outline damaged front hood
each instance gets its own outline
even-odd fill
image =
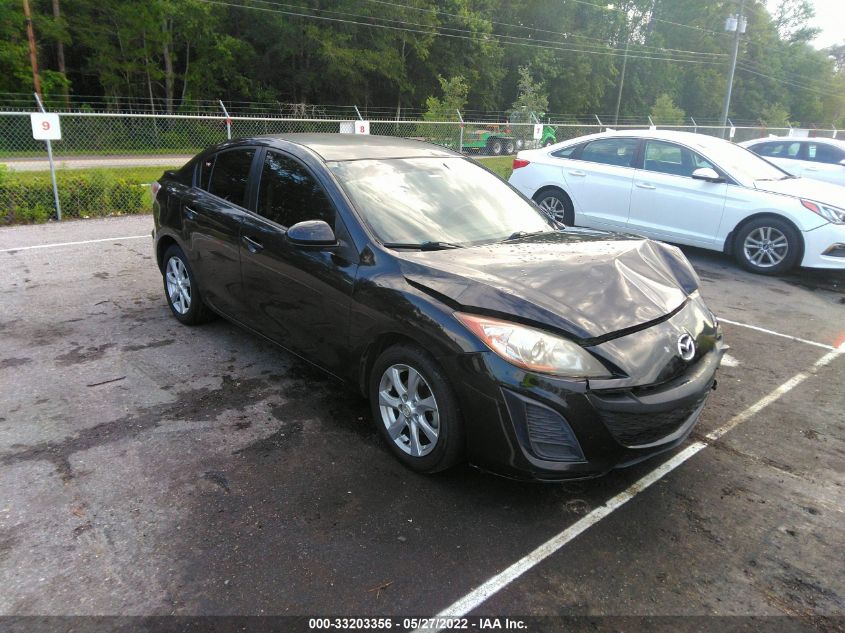
[[[698,280],[690,265],[677,248],[633,237],[579,229],[568,229],[518,240],[477,247],[428,252],[406,252],[399,254],[407,282],[461,309],[505,317],[511,316],[563,331],[578,339],[600,338],[662,318],[679,308],[698,285]]]

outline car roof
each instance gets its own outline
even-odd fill
[[[768,136],[744,142],[743,144],[755,144],[765,142],[773,142],[790,140],[791,141],[809,141],[845,148],[845,141],[838,139],[819,137],[776,136]]]
[[[568,145],[575,144],[589,140],[617,137],[654,139],[680,143],[692,147],[697,147],[703,150],[720,146],[727,142],[720,138],[706,134],[671,130],[647,129],[610,129],[606,131],[573,139],[564,143]]]
[[[255,137],[263,141],[279,141],[278,146],[283,149],[285,142],[303,146],[320,156],[325,161],[342,161],[376,159],[462,157],[458,153],[436,145],[418,140],[385,136],[336,133],[293,133]]]

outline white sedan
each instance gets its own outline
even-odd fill
[[[794,175],[821,180],[845,186],[845,141],[822,138],[770,137],[744,142],[740,144]]]
[[[665,241],[732,253],[745,268],[757,273],[778,274],[798,265],[845,270],[845,187],[808,179],[794,177],[746,149],[717,138],[690,133],[652,130],[634,130],[585,136],[537,150],[519,151],[509,183],[566,224],[634,233]]]

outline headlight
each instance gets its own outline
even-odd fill
[[[830,205],[823,204],[801,199],[801,202],[804,207],[826,219],[831,222],[839,224],[845,223],[845,209],[838,208]]]
[[[519,367],[533,371],[574,378],[607,378],[611,377],[607,369],[595,358],[576,343],[537,329],[486,317],[462,313],[455,313],[456,318],[465,325],[495,353],[505,360]]]

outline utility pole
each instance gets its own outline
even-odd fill
[[[28,40],[29,41],[30,57],[34,83],[34,88],[37,95],[41,96],[41,88],[37,62],[37,51],[29,3],[29,0],[23,0],[23,6],[26,23]]]
[[[56,45],[56,53],[58,70],[62,77],[66,81],[66,69],[64,51],[64,45],[62,40],[63,34],[57,38]],[[52,0],[53,17],[58,24],[61,19],[60,0]],[[67,84],[66,82],[62,89],[64,99],[66,108],[70,108],[69,100],[69,96]]]
[[[626,41],[626,45],[624,53],[623,62],[620,78],[614,118],[614,127],[617,126],[625,77],[630,40],[630,34],[629,32]]]
[[[733,50],[724,103],[721,120],[721,124],[724,129],[726,125],[728,117],[731,99],[733,81],[737,62],[740,39],[740,35],[745,32],[747,23],[746,19],[743,15],[745,0],[740,0],[739,11],[735,16],[731,16],[726,19],[725,30],[734,34]]]

